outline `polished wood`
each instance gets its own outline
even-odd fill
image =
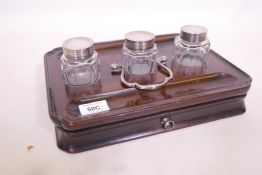
[[[208,61],[206,67],[199,75],[189,76],[179,76],[175,74],[175,78],[164,87],[158,90],[152,91],[143,91],[132,88],[127,88],[120,83],[120,75],[112,74],[110,66],[113,63],[121,64],[121,52],[123,40],[114,41],[95,44],[101,64],[102,77],[100,82],[94,87],[77,86],[71,87],[65,85],[61,69],[59,60],[62,54],[62,48],[57,48],[45,54],[45,68],[49,113],[51,118],[55,124],[58,144],[60,148],[69,152],[78,152],[128,140],[158,133],[164,132],[161,122],[162,116],[167,116],[175,121],[175,129],[239,114],[245,112],[244,98],[251,84],[251,78],[245,73],[220,56],[215,52],[211,50],[208,56]],[[156,36],[156,41],[160,55],[165,55],[168,59],[167,66],[172,69],[173,45],[173,41],[176,34]],[[79,105],[99,100],[106,100],[110,108],[110,111],[86,116],[81,116],[77,105]],[[154,82],[160,82],[164,79],[164,75],[160,70],[154,77]]]

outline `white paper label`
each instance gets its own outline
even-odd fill
[[[110,110],[108,105],[106,101],[107,100],[101,100],[103,101],[98,101],[90,103],[79,105],[79,108],[81,115],[88,115],[102,112],[107,111],[109,111]]]

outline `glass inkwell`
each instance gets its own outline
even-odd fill
[[[210,47],[210,43],[208,39],[207,38],[207,29],[204,27],[196,25],[186,25],[181,28],[181,31],[179,35],[175,37],[174,44],[174,48],[173,53],[174,57],[173,62],[173,73],[177,76],[175,77],[180,77],[195,76],[200,74],[203,73],[206,67],[207,59],[207,54],[209,53]]]
[[[122,49],[123,59],[123,63],[121,77],[121,81],[125,86],[132,87],[143,90],[155,90],[165,85],[169,81],[173,78],[173,74],[171,70],[164,65],[166,58],[158,56],[158,51],[157,46],[155,42],[155,35],[149,32],[143,31],[134,31],[126,34],[124,44]],[[168,76],[164,80],[163,82],[159,83],[154,83],[154,76],[157,72],[157,67],[161,68]]]
[[[64,75],[64,79],[66,84],[67,90],[68,95],[74,98],[82,98],[86,94],[94,93],[99,90],[100,86],[100,81],[101,77],[100,66],[99,68],[100,63],[98,58],[97,53],[94,48],[94,43],[92,39],[85,37],[78,37],[74,38],[71,38],[63,42],[63,54],[60,59],[61,63],[61,67]]]

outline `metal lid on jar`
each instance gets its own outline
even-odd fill
[[[87,59],[93,55],[94,53],[94,41],[91,39],[87,37],[74,37],[76,38],[71,38],[64,41],[63,46],[63,52],[64,56],[68,59],[73,59],[77,60],[82,59]]]
[[[181,28],[181,30],[180,35],[181,39],[190,43],[196,44],[202,42],[206,40],[207,36],[207,28],[203,27],[204,26],[194,25],[186,25]]]
[[[125,35],[125,45],[128,49],[136,51],[143,51],[148,50],[154,47],[154,45],[155,35],[149,32],[143,31],[132,31],[134,32],[130,32]]]

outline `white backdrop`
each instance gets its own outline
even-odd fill
[[[105,1],[99,0],[74,0],[68,1],[55,0],[36,1],[30,0],[21,1],[9,0],[0,0],[0,77],[1,83],[0,90],[1,94],[0,109],[1,124],[0,129],[0,169],[2,175],[25,174],[49,175],[66,174],[145,174],[156,175],[160,174],[199,175],[219,175],[223,174],[252,175],[262,175],[262,119],[260,114],[262,93],[261,71],[262,33],[262,1],[246,0],[235,0],[231,1],[221,0],[216,1],[206,0],[193,1],[185,0],[181,1],[167,0],[156,1],[152,0],[134,0],[130,1],[118,0]],[[96,41],[103,41],[123,38],[125,33],[134,30],[145,30],[158,34],[178,32],[180,27],[185,24],[199,24],[208,27],[212,50],[213,49],[251,75],[253,79],[252,87],[246,99],[247,111],[244,115],[188,128],[150,137],[73,155],[60,151],[56,146],[54,127],[48,115],[45,85],[43,57],[44,53],[61,45],[64,40],[70,37],[81,36],[91,37]],[[27,145],[33,145],[34,149],[27,150]]]

